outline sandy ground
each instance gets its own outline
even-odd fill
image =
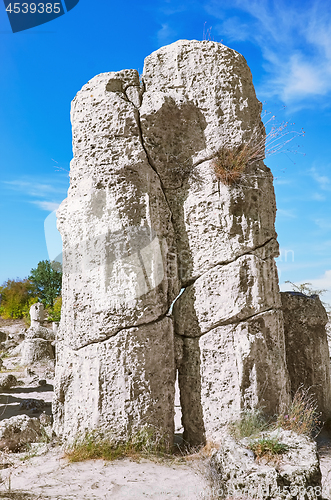
[[[75,499],[125,499],[129,500],[152,499],[196,499],[209,498],[209,486],[200,471],[201,464],[197,467],[196,460],[189,464],[175,464],[170,461],[162,463],[154,463],[145,459],[138,462],[127,459],[118,460],[111,462],[100,460],[93,460],[77,463],[69,463],[59,448],[55,448],[42,455],[19,462],[16,453],[15,461],[7,455],[8,463],[4,462],[3,467],[11,465],[1,471],[0,498],[11,493],[17,493],[11,498],[17,498],[18,493],[25,494],[22,498],[71,500]]]

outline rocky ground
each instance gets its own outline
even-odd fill
[[[0,451],[0,498],[33,500],[56,499],[62,500],[101,499],[169,499],[214,499],[208,472],[208,460],[196,455],[156,461],[144,459],[137,461],[128,458],[109,462],[101,460],[93,460],[77,463],[70,463],[59,445],[54,441],[46,444],[31,445],[27,452],[13,453],[4,450]],[[20,366],[19,346],[22,339],[21,329],[25,327],[24,323],[0,320],[0,332],[6,333],[6,340],[2,342],[2,351],[7,353],[4,357],[1,375],[12,374],[17,378],[19,384],[9,389],[3,389],[0,393],[0,421],[16,415],[27,415],[31,417],[38,417],[43,414],[51,415],[51,405],[53,390],[53,379],[54,371],[52,365],[48,363],[25,367]],[[323,499],[331,500],[331,438],[324,430],[318,438],[320,461],[323,478]]]

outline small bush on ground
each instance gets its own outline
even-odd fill
[[[275,417],[276,421],[267,421],[261,410],[255,409],[242,411],[240,419],[229,425],[229,431],[232,436],[239,440],[248,437],[260,434],[261,432],[270,431],[280,428],[286,430],[290,430],[298,434],[303,434],[309,436],[314,437],[321,431],[321,416],[317,409],[317,404],[312,394],[308,394],[310,390],[301,385],[296,392],[289,407],[286,411]],[[251,441],[248,447],[254,452],[258,459],[262,457],[271,460],[274,456],[279,455],[287,451],[287,446],[279,441],[277,437],[269,438],[265,436],[260,439]]]

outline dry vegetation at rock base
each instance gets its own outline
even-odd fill
[[[305,435],[311,437],[315,437],[320,431],[323,425],[321,419],[321,415],[318,411],[316,402],[313,395],[310,392],[310,388],[306,388],[302,385],[298,389],[294,395],[291,403],[287,409],[280,414],[274,416],[271,420],[267,420],[260,409],[246,410],[242,412],[240,418],[236,421],[229,425],[230,434],[238,440],[247,437],[255,438],[265,432],[281,428],[285,430],[293,431],[299,435]],[[287,447],[282,444],[276,437],[271,439],[262,437],[252,440],[248,447],[253,451],[258,459],[263,457],[272,458],[287,451]]]
[[[279,429],[293,431],[298,434],[302,434],[310,437],[319,432],[322,423],[313,396],[309,394],[309,390],[301,386],[296,393],[288,409],[281,414],[268,421],[260,409],[246,410],[242,412],[239,419],[228,426],[229,432],[235,439],[240,440],[247,437],[252,438],[247,446],[254,454],[257,460],[263,458],[270,461],[277,461],[280,455],[288,451],[288,446],[281,442],[277,436],[264,436],[265,433]],[[114,460],[118,458],[127,457],[135,459],[143,458],[158,459],[171,459],[194,455],[204,459],[210,457],[219,446],[209,441],[204,447],[194,447],[186,446],[172,447],[159,430],[146,426],[130,437],[127,441],[118,443],[113,438],[111,434],[95,430],[77,438],[73,445],[67,448],[66,455],[71,462],[100,458],[107,460]]]

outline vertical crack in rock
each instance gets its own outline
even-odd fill
[[[138,127],[141,144],[144,150],[149,164],[158,177],[160,182],[161,188],[170,211],[171,215],[171,219],[172,225],[174,221],[172,211],[167,197],[166,194],[165,188],[161,177],[153,162],[149,153],[146,147],[141,126],[140,113],[138,109],[136,115],[137,125]]]
[[[59,227],[64,243],[63,311],[58,339],[58,356],[54,407],[56,431],[70,442],[77,432],[99,427],[112,430],[121,440],[147,424],[159,428],[170,441],[174,430],[175,363],[178,370],[185,439],[192,444],[204,443],[206,439],[217,439],[223,425],[234,418],[241,409],[259,405],[274,413],[279,405],[289,402],[289,380],[286,368],[284,335],[277,275],[274,258],[279,253],[274,225],[276,208],[271,171],[261,162],[249,167],[243,184],[228,186],[217,179],[210,163],[211,153],[226,143],[235,146],[248,139],[260,121],[261,105],[256,98],[250,71],[241,55],[219,43],[180,40],[153,53],[145,59],[142,88],[135,69],[99,75],[86,84],[73,101],[72,112],[74,158],[71,164],[71,185],[67,199],[59,208]],[[173,304],[173,314],[169,318],[169,306]]]

